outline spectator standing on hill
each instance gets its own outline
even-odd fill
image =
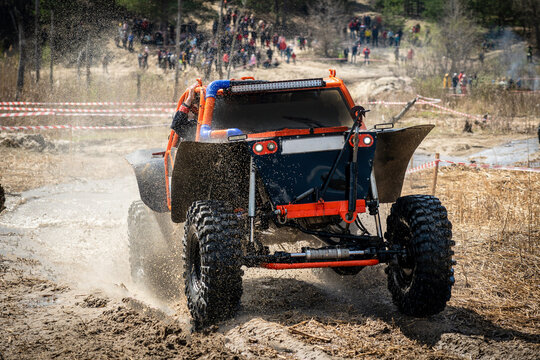
[[[260,63],[261,63],[262,56],[260,50],[258,49],[255,53],[256,59],[256,63],[258,69]]]
[[[461,93],[465,95],[467,94],[467,88],[468,82],[466,74],[463,74],[463,75],[460,80]]]
[[[364,63],[368,65],[369,63],[369,56],[371,51],[370,50],[368,46],[366,44],[366,46],[363,50],[364,59]]]
[[[283,57],[285,54],[285,50],[287,49],[287,45],[284,39],[282,39],[282,40],[279,44],[280,55],[283,59]]]
[[[368,29],[371,25],[371,17],[369,15],[365,15],[363,21],[364,19],[364,24]]]
[[[392,47],[393,45],[394,47],[394,34],[392,30],[389,30],[387,35],[388,41],[388,46]]]
[[[293,60],[293,64],[296,65],[296,57],[297,57],[295,53],[293,51],[291,56]]]
[[[399,29],[397,33],[396,34],[395,42],[396,46],[400,46],[401,41],[402,39],[403,33],[402,29]]]
[[[134,34],[132,33],[130,33],[128,37],[128,50],[131,52],[133,52],[133,48]]]
[[[349,49],[348,47],[345,47],[343,51],[344,57],[346,61],[348,61]]]
[[[272,38],[272,42],[273,46],[277,49],[279,49],[278,47],[279,35],[278,37],[277,33],[274,33],[273,37]]]
[[[372,46],[374,46],[378,47],[378,38],[379,30],[377,26],[374,26],[372,32]]]
[[[356,63],[356,58],[358,50],[358,46],[355,42],[355,44],[353,44],[352,49],[351,62]]]
[[[253,69],[257,64],[256,55],[254,54],[252,54],[249,61],[249,69]]]
[[[266,52],[268,58],[271,62],[273,55],[273,49],[272,51],[271,47],[268,47],[267,51]]]
[[[527,51],[527,61],[528,63],[532,63],[533,61],[533,50],[532,46],[529,45]]]
[[[451,86],[451,82],[450,77],[448,73],[446,73],[443,78],[443,89],[449,89]]]
[[[356,18],[353,19],[352,18],[348,25],[349,30],[350,34],[350,39],[354,40],[356,36],[356,23],[355,25]]]
[[[365,36],[366,44],[369,44],[371,39],[372,33],[371,29],[370,28],[366,28],[365,32]]]
[[[454,73],[452,79],[452,85],[453,93],[456,94],[456,91],[459,80],[458,75],[457,73]]]
[[[286,59],[287,64],[290,63],[290,59],[292,54],[292,48],[289,46],[287,46],[286,51],[285,49],[286,55],[287,61]]]
[[[110,61],[110,57],[108,53],[105,53],[105,54],[102,59],[102,63],[103,73],[109,74],[108,73],[108,65]]]

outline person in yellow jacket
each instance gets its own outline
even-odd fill
[[[443,89],[449,89],[451,86],[451,82],[450,77],[448,73],[447,72],[444,76],[443,81]]]

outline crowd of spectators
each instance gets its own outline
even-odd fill
[[[196,24],[182,26],[180,42],[180,52],[177,53],[175,29],[173,25],[159,26],[145,19],[136,18],[119,24],[115,40],[117,46],[134,53],[136,46],[142,49],[137,53],[139,67],[146,70],[149,66],[149,57],[157,56],[157,66],[165,71],[179,67],[184,70],[190,67],[208,70],[220,61],[225,67],[251,68],[255,67],[272,68],[283,62],[296,64],[297,56],[295,49],[303,50],[311,45],[311,35],[302,35],[289,40],[272,24],[260,19],[256,19],[253,13],[241,12],[236,8],[229,8],[224,12],[221,24],[216,18],[212,26],[212,35],[197,31]],[[352,17],[345,30],[347,45],[339,56],[346,61],[357,62],[357,57],[362,57],[364,65],[370,64],[372,49],[380,47],[393,47],[397,62],[399,58],[399,50],[404,34],[402,29],[393,30],[384,24],[380,15],[373,16]],[[411,39],[417,39],[421,26],[418,24],[411,28]],[[407,53],[406,59],[412,59],[413,53],[412,47]]]
[[[300,36],[295,39],[296,43],[288,43],[285,37],[276,30],[274,26],[261,19],[256,19],[254,15],[246,12],[242,13],[235,9],[230,8],[225,12],[221,24],[221,29],[217,19],[213,22],[212,31],[212,38],[196,30],[196,26],[182,26],[180,42],[180,53],[177,53],[174,25],[167,25],[167,31],[160,31],[159,27],[145,19],[135,19],[119,23],[115,39],[116,45],[131,52],[135,51],[135,45],[140,46],[141,51],[137,54],[139,67],[146,70],[149,66],[149,57],[157,54],[157,66],[164,70],[174,69],[179,66],[184,70],[189,67],[208,68],[216,64],[217,55],[224,66],[249,68],[258,67],[270,68],[277,67],[282,61],[296,63],[297,54],[295,53],[293,45],[297,45],[299,49],[305,49],[308,44],[308,37]]]
[[[353,63],[357,62],[357,55],[363,56],[364,64],[369,64],[371,51],[372,48],[385,47],[396,47],[396,58],[399,58],[399,50],[403,37],[403,30],[399,28],[396,32],[385,26],[381,16],[377,15],[372,18],[369,14],[361,17],[354,17],[349,20],[346,30],[348,39],[348,44],[343,51],[344,59]],[[420,31],[420,25],[416,25],[410,32],[417,33]]]

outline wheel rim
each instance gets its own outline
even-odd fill
[[[405,291],[411,286],[416,265],[410,246],[412,235],[411,227],[401,218],[399,229],[400,245],[407,251],[406,255],[397,256],[397,265],[395,266],[394,279],[401,289]]]
[[[201,260],[200,253],[199,240],[195,232],[191,231],[189,238],[189,245],[190,243],[189,252],[189,263],[190,281],[192,285],[194,292],[198,292],[201,288]]]

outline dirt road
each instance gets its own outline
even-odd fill
[[[241,311],[236,317],[202,334],[190,334],[188,314],[182,296],[170,301],[158,298],[132,283],[129,275],[126,215],[130,203],[137,198],[136,182],[121,155],[142,145],[125,141],[112,151],[108,142],[89,142],[82,148],[76,149],[62,168],[67,174],[73,166],[78,168],[76,178],[57,185],[49,185],[20,193],[9,191],[5,210],[0,217],[0,359],[98,358],[192,358],[223,359],[240,358],[327,359],[331,358],[490,359],[537,359],[540,352],[540,331],[519,331],[493,322],[451,300],[445,312],[427,319],[416,319],[399,314],[391,302],[382,266],[362,271],[357,277],[345,279],[305,270],[283,272],[255,269],[246,269]],[[109,178],[100,169],[114,169]],[[148,147],[156,146],[154,140],[145,139]],[[457,288],[467,286],[458,278]]]

